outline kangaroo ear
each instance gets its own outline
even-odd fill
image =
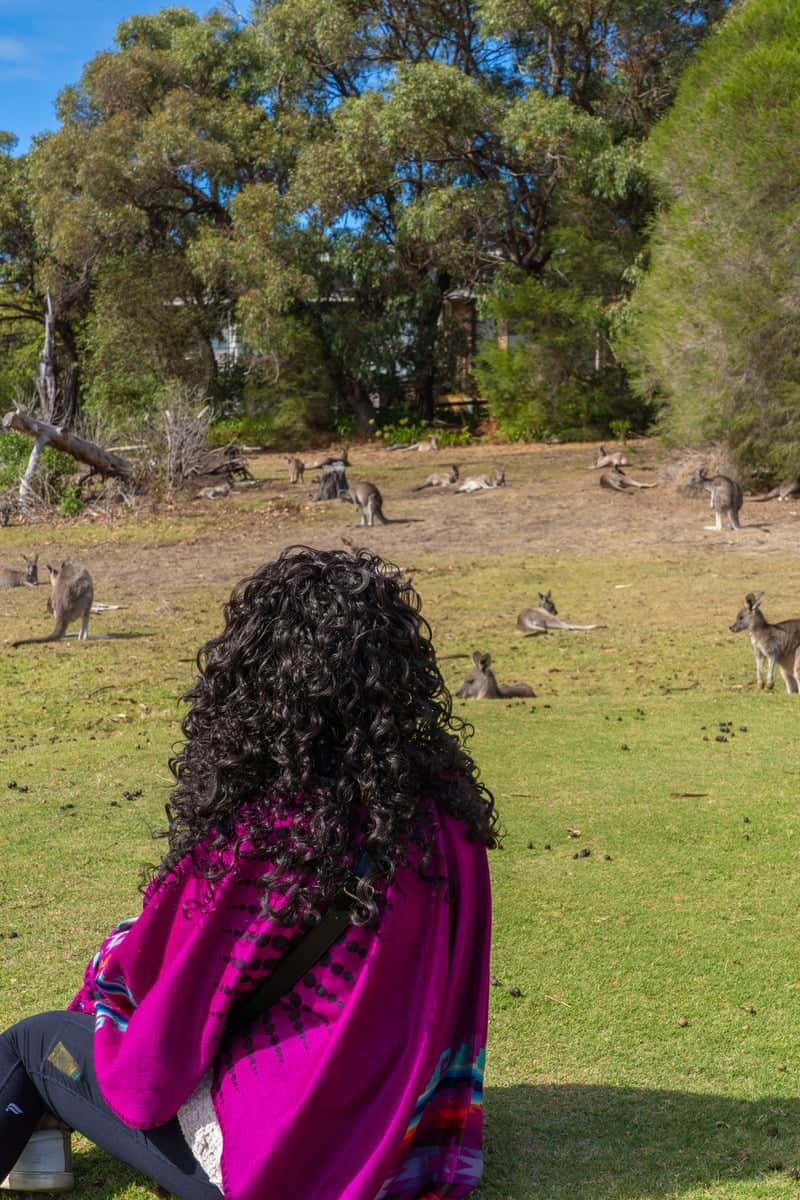
[[[476,668],[480,669],[482,665],[483,654],[479,651],[475,651],[472,656],[473,662]]]
[[[488,653],[480,655],[480,667],[484,670],[488,669],[491,664],[491,655]]]
[[[750,608],[753,610],[760,607],[761,604],[766,593],[762,592],[756,597],[752,597],[752,601],[750,604]]]

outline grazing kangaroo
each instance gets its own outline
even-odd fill
[[[550,590],[547,594],[537,593],[541,605],[524,610],[518,615],[516,623],[518,629],[527,634],[537,635],[546,634],[549,629],[557,629],[569,631],[583,631],[607,628],[607,626],[598,624],[582,625],[572,623],[562,619],[557,614],[557,610]]]
[[[531,687],[524,683],[519,683],[506,685],[498,683],[496,677],[491,669],[491,655],[475,651],[472,656],[474,665],[455,694],[460,699],[493,699],[513,697],[535,697],[535,693]]]
[[[593,464],[588,468],[593,470],[611,467],[620,467],[628,465],[628,461],[625,455],[624,451],[607,452],[602,444]]]
[[[621,467],[615,466],[611,471],[603,473],[599,479],[600,487],[622,492],[631,491],[635,489],[645,489],[657,487],[658,483],[642,483],[627,476]]]
[[[705,525],[704,529],[720,531],[722,527],[722,515],[726,515],[731,530],[740,530],[739,515],[743,502],[743,494],[740,485],[735,481],[724,475],[708,476],[702,467],[689,482],[689,486],[701,486],[710,493],[710,507],[715,513],[715,525]]]
[[[505,485],[506,481],[505,476],[505,469],[501,466],[496,466],[494,476],[485,475],[467,478],[456,490],[460,493],[472,493],[480,490],[497,488]]]
[[[369,482],[362,482],[350,487],[340,498],[352,502],[359,509],[360,517],[359,526],[373,527],[375,517],[382,524],[389,523],[382,510],[382,496],[377,486]]]
[[[763,502],[775,499],[782,501],[796,499],[800,497],[800,480],[794,479],[774,488],[766,494],[759,496],[748,496],[748,502]]]
[[[89,619],[93,600],[93,584],[91,576],[85,567],[62,561],[58,567],[46,564],[50,575],[51,593],[48,603],[48,610],[55,615],[55,627],[52,634],[44,637],[18,640],[12,643],[13,647],[32,644],[39,644],[59,640],[64,636],[69,625],[80,618],[81,624],[79,640],[87,640]]]
[[[38,583],[38,554],[32,559],[23,554],[23,558],[26,564],[25,570],[4,567],[0,567],[0,588],[9,588],[21,586],[35,587]]]
[[[334,462],[324,465],[321,470],[321,476],[314,481],[318,483],[317,493],[313,498],[317,500],[326,500],[342,498],[348,489],[348,485],[344,464],[340,459]]]
[[[286,461],[288,465],[290,481],[291,484],[302,483],[305,465],[299,458],[292,456],[287,456]]]
[[[749,592],[745,598],[745,604],[730,627],[731,632],[748,631],[755,658],[757,686],[763,688],[762,672],[763,664],[767,663],[766,688],[773,688],[775,664],[779,666],[788,694],[800,693],[800,620],[794,619],[770,624],[760,610],[764,592],[757,596]]]
[[[428,475],[423,482],[415,486],[412,490],[417,491],[430,487],[448,487],[458,482],[459,476],[459,467],[454,464],[451,467],[449,472],[436,472]]]

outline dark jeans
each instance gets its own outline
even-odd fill
[[[220,1200],[221,1192],[210,1181],[189,1150],[176,1119],[158,1128],[144,1132],[127,1127],[111,1112],[99,1089],[93,1063],[93,1016],[60,1011],[42,1014],[24,1020],[0,1036],[0,1181],[11,1170],[43,1113],[48,1110],[114,1157],[137,1169],[163,1187],[184,1200]]]

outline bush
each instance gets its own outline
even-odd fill
[[[442,447],[470,445],[472,438],[472,433],[468,427],[460,429],[443,429],[431,426],[429,422],[419,421],[409,417],[401,417],[398,421],[382,424],[373,436],[388,446],[399,445],[425,440],[435,435],[438,439]]]
[[[274,417],[270,414],[254,415],[242,415],[218,421],[212,425],[209,436],[209,446],[220,447],[230,444],[269,446],[275,439],[276,434]]]
[[[60,505],[69,494],[76,468],[75,460],[48,445],[42,454],[33,483],[36,492],[49,504]],[[0,433],[0,492],[16,489],[27,465],[34,443],[30,437],[11,431]]]

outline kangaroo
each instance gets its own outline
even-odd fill
[[[415,486],[412,490],[417,491],[430,487],[448,487],[458,482],[459,476],[459,467],[454,464],[448,473],[442,472],[436,472],[428,475],[423,482]]]
[[[341,459],[324,465],[321,470],[321,476],[314,481],[318,483],[317,493],[313,498],[317,500],[326,500],[342,498],[348,489],[348,484],[345,469],[345,464]]]
[[[434,434],[428,438],[421,441],[409,443],[396,443],[387,447],[387,450],[391,452],[402,451],[418,451],[423,452],[438,451],[440,447],[440,441],[438,435]]]
[[[689,486],[701,486],[710,493],[710,507],[715,513],[715,525],[705,525],[704,529],[720,531],[722,527],[722,514],[726,515],[731,530],[740,530],[739,515],[743,502],[743,494],[740,485],[735,481],[724,475],[708,476],[702,467],[689,482]]]
[[[505,485],[506,481],[505,476],[505,469],[501,466],[496,466],[494,476],[485,475],[467,478],[456,490],[460,493],[472,493],[480,490],[497,488]]]
[[[599,481],[600,487],[622,492],[631,491],[635,489],[645,489],[657,487],[658,483],[645,483],[637,481],[627,476],[621,467],[614,466],[612,470],[601,475]]]
[[[233,489],[230,483],[226,482],[224,483],[201,488],[194,497],[195,500],[213,500],[225,498],[230,495]]]
[[[305,465],[299,458],[292,456],[287,456],[286,461],[288,465],[290,482],[291,484],[302,483]]]
[[[38,554],[32,559],[23,554],[23,558],[26,564],[25,570],[4,567],[0,567],[0,588],[9,588],[21,586],[35,587],[38,583]]]
[[[608,452],[602,444],[593,464],[588,468],[593,470],[611,467],[620,467],[628,465],[628,461],[625,455],[624,451],[618,451]]]
[[[763,689],[762,670],[765,660],[767,664],[766,688],[771,689],[773,685],[774,670],[776,663],[781,672],[788,694],[800,693],[800,620],[794,619],[771,624],[766,619],[761,610],[764,593],[757,596],[749,592],[745,598],[745,605],[739,612],[730,628],[731,632],[748,631],[755,657],[757,686]]]
[[[748,502],[763,502],[775,499],[782,501],[797,499],[800,495],[800,480],[794,479],[774,488],[766,494],[759,496],[748,496]]]
[[[46,564],[50,575],[51,593],[48,603],[48,610],[55,615],[55,628],[51,635],[43,637],[19,640],[12,643],[13,647],[31,644],[39,644],[59,640],[65,636],[68,625],[80,618],[81,624],[79,640],[87,640],[89,619],[93,600],[93,584],[91,576],[85,567],[62,561],[58,567]]]
[[[491,655],[475,651],[472,656],[474,666],[468,673],[455,695],[462,699],[493,699],[513,697],[535,697],[535,693],[531,687],[524,683],[519,683],[506,685],[498,683],[491,667]]]
[[[382,524],[389,523],[382,510],[382,496],[377,486],[369,482],[360,482],[351,487],[342,495],[341,499],[350,501],[358,508],[360,515],[359,525],[373,527],[375,517]]]
[[[348,454],[349,447],[344,447],[340,453],[332,455],[312,464],[311,469],[322,469],[326,467],[332,467],[341,465],[342,468],[350,466]]]
[[[557,610],[550,590],[547,594],[537,593],[541,605],[524,610],[518,615],[516,623],[518,629],[527,634],[537,635],[546,634],[549,629],[557,629],[569,631],[584,631],[604,628],[608,626],[598,624],[580,625],[568,622],[557,615]]]

